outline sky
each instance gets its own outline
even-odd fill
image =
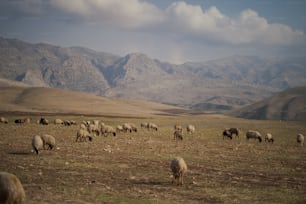
[[[306,56],[306,0],[187,0],[183,1],[171,0],[0,0],[0,37],[15,38],[33,43],[47,43],[64,47],[80,46],[103,52],[107,52],[121,56],[136,52],[143,53],[152,58],[172,63],[178,64],[190,61],[203,61],[236,55],[251,56]]]

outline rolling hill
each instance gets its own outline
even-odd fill
[[[306,121],[306,87],[298,87],[289,89],[267,98],[263,100],[258,102],[235,111],[232,114],[233,116],[251,119],[258,119],[281,120],[295,120]]]
[[[36,44],[27,43],[17,39],[6,39],[0,37],[0,78],[22,82],[31,86],[56,88],[90,93],[105,97],[144,100],[203,110],[229,110],[251,104],[285,89],[300,86],[306,86],[306,58],[262,58],[254,56],[236,56],[204,62],[192,62],[176,65],[154,59],[140,53],[130,53],[123,57],[104,52],[100,52],[80,47],[72,47],[66,48],[42,43]]]
[[[43,87],[34,87],[28,86],[22,83],[18,83],[6,80],[0,80],[0,112],[7,114],[14,112],[20,113],[45,114],[68,114],[87,115],[133,117],[151,117],[154,115],[174,115],[177,113],[188,113],[188,110],[167,105],[144,101],[123,99],[112,99],[81,92],[51,88]]]

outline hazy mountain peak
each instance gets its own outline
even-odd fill
[[[306,86],[306,58],[262,58],[254,56],[233,56],[226,58],[204,62],[191,62],[179,65],[159,61],[141,53],[131,53],[121,57],[109,53],[99,52],[86,48],[80,47],[64,48],[47,44],[33,44],[14,39],[0,38],[0,46],[6,49],[0,49],[0,78],[19,81],[36,86],[46,86],[94,93],[102,96],[119,97],[147,100],[163,103],[182,105],[191,107],[197,105],[204,107],[210,107],[204,103],[211,103],[233,107],[237,107],[257,101],[272,94],[277,91],[296,86]]]

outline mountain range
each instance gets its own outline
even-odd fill
[[[254,56],[235,56],[202,62],[187,62],[183,64],[177,65],[153,59],[141,53],[130,53],[123,57],[104,52],[98,52],[84,47],[61,47],[43,43],[34,44],[15,39],[0,38],[0,78],[21,82],[36,87],[47,87],[72,90],[90,93],[111,98],[121,98],[143,100],[203,110],[230,110],[234,108],[245,106],[268,97],[277,92],[290,88],[300,86],[306,86],[306,57],[275,57],[265,58]]]

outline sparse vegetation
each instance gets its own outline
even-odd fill
[[[26,194],[26,203],[199,203],[306,203],[306,148],[296,144],[296,134],[300,132],[305,133],[306,129],[305,123],[301,122],[259,121],[231,118],[220,115],[193,115],[191,116],[153,116],[146,119],[160,126],[158,132],[139,128],[139,132],[121,133],[116,137],[95,137],[92,143],[75,143],[75,136],[78,126],[59,126],[51,123],[47,126],[42,126],[35,123],[20,125],[12,123],[4,124],[0,123],[1,128],[0,135],[0,169],[15,174],[22,181]],[[79,125],[81,121],[98,119],[102,122],[114,126],[125,123],[133,123],[139,127],[144,118],[108,117],[95,117],[72,115],[49,115],[45,117],[50,121],[60,117],[64,120],[75,120]],[[30,142],[34,134],[50,134],[57,138],[57,148],[53,151],[42,151],[39,157],[32,152]],[[169,164],[172,158],[178,156],[182,156],[188,165],[188,172],[184,175],[184,186],[173,186]],[[192,135],[186,135],[183,141],[178,143],[173,140],[173,127],[176,122],[185,126],[191,122],[197,127],[197,131]],[[250,129],[258,129],[263,134],[270,131],[276,139],[274,144],[262,143],[253,140],[247,141],[245,137],[245,132]],[[222,131],[227,127],[239,127],[241,131],[240,137],[227,140],[222,140]],[[3,115],[10,121],[24,116],[14,115]],[[27,115],[35,121],[41,117],[37,115]]]

